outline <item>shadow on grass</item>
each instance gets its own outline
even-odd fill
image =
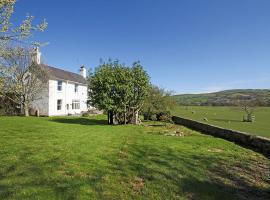
[[[238,199],[242,200],[253,199],[259,200],[266,199],[270,199],[270,191],[256,186],[246,177],[255,178],[253,175],[258,173],[256,170],[248,167],[240,171],[232,170],[235,165],[230,166],[226,166],[226,161],[217,156],[212,156],[187,152],[182,153],[174,149],[157,147],[150,144],[130,144],[127,149],[119,147],[122,153],[126,152],[127,156],[117,158],[108,156],[104,156],[104,162],[109,163],[108,168],[104,169],[101,167],[84,171],[84,174],[80,174],[80,168],[75,168],[71,169],[66,165],[66,161],[60,156],[53,156],[48,160],[41,162],[27,159],[37,153],[25,150],[24,153],[19,155],[17,161],[1,169],[0,174],[0,199],[12,199],[22,197],[21,199],[29,199],[34,198],[37,193],[28,193],[28,196],[23,195],[25,190],[39,191],[42,188],[47,190],[49,189],[57,199],[79,199],[81,192],[81,188],[88,188],[97,199],[111,199],[103,195],[107,193],[111,193],[114,188],[109,188],[104,186],[104,176],[109,175],[115,180],[120,180],[117,187],[119,195],[124,192],[126,193],[125,199],[135,199],[140,197],[144,199],[171,199],[178,199],[182,197],[189,199]],[[140,190],[133,191],[131,181],[133,177],[140,177],[148,186],[145,192],[143,186]]]
[[[107,121],[102,119],[98,119],[84,118],[80,117],[76,118],[67,118],[69,117],[64,118],[60,118],[56,117],[58,118],[52,118],[51,121],[61,123],[71,124],[88,125],[100,125],[105,126],[103,125],[108,125]]]
[[[128,157],[112,161],[113,171],[117,171],[123,178],[127,176],[128,173],[136,176],[142,179],[149,184],[156,186],[154,193],[161,195],[161,198],[174,199],[183,196],[188,199],[240,199],[244,200],[251,199],[270,199],[270,190],[263,188],[251,183],[254,178],[259,178],[253,174],[258,174],[257,168],[248,166],[237,166],[237,164],[227,164],[227,159],[231,159],[229,158],[223,159],[217,156],[211,156],[200,154],[191,154],[188,151],[186,155],[176,150],[165,148],[150,147],[149,145],[132,145],[127,150]],[[265,173],[270,175],[270,168],[268,167]],[[265,183],[270,183],[270,177],[269,180],[260,180]],[[260,174],[263,176],[266,174]],[[144,191],[141,192],[143,195]]]
[[[212,121],[223,122],[228,122],[226,123],[231,122],[244,122],[241,120],[227,119],[211,119]]]
[[[150,124],[147,126],[154,127],[163,127],[167,125],[163,124]]]
[[[188,149],[183,151],[177,148],[172,148],[152,143],[143,143],[139,139],[136,141],[127,141],[118,147],[120,151],[118,156],[113,156],[104,152],[101,159],[106,163],[106,167],[97,162],[87,163],[98,167],[83,170],[79,165],[81,160],[67,160],[60,154],[48,154],[48,160],[40,159],[29,159],[38,155],[35,149],[30,149],[27,147],[19,152],[16,159],[8,164],[0,170],[0,199],[37,199],[39,195],[37,191],[49,190],[56,199],[79,199],[82,192],[82,188],[87,188],[95,198],[91,199],[120,199],[122,198],[109,198],[104,195],[115,192],[119,197],[124,191],[126,195],[124,199],[158,199],[179,199],[184,196],[187,199],[238,199],[242,200],[253,199],[259,200],[266,199],[270,199],[270,191],[258,186],[263,181],[257,176],[265,176],[266,180],[263,182],[270,184],[270,177],[267,179],[261,169],[265,167],[269,175],[269,166],[259,166],[256,160],[251,160],[247,163],[242,163],[235,161],[231,154],[225,155],[213,156],[194,150]],[[129,182],[135,177],[141,178],[145,184],[139,184],[140,188],[133,192],[134,183]],[[117,181],[118,185],[112,187],[109,181],[105,177],[109,175],[112,179]],[[256,181],[261,181],[258,185],[254,185]],[[46,193],[43,193],[43,198],[46,199]],[[111,187],[106,186],[106,182]],[[72,161],[76,162],[76,166]],[[116,187],[117,191],[113,191]],[[228,162],[229,159],[232,163]]]

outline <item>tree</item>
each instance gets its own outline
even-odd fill
[[[243,109],[245,113],[245,115],[243,117],[243,122],[254,122],[255,120],[255,116],[253,115],[255,108],[256,107],[253,107],[245,105],[244,107],[243,105]]]
[[[256,108],[256,106],[258,106],[257,102],[256,101],[252,101],[248,99],[249,100],[239,100],[235,102],[235,104],[238,108],[240,110],[244,111],[243,120],[243,122],[253,122],[255,121],[255,117],[254,112]]]
[[[154,114],[156,118],[163,114],[167,113],[176,105],[176,101],[175,100],[171,95],[172,93],[156,86],[152,85],[149,90],[148,92],[148,96],[143,107],[142,111],[144,115],[144,118],[147,120],[151,119]]]
[[[138,124],[138,113],[142,106],[147,94],[149,83],[149,78],[147,74],[139,63],[140,62],[136,62],[130,67],[124,65],[119,63],[119,61],[110,61],[103,63],[95,69],[95,71],[89,78],[89,93],[90,101],[91,105],[101,110],[104,110],[108,112],[108,121],[110,124],[115,123],[119,123],[124,124],[131,123]]]
[[[32,62],[30,57],[29,46],[39,46],[40,42],[30,42],[29,40],[33,33],[39,31],[43,32],[47,26],[46,20],[39,24],[33,25],[34,17],[28,14],[18,27],[14,27],[10,21],[12,15],[14,11],[14,6],[17,0],[1,0],[0,3],[0,74],[0,97],[2,101],[8,99],[15,104],[20,104],[24,109],[25,115],[28,115],[28,109],[30,102],[36,99],[37,94],[41,86],[45,82],[46,74],[37,64]],[[24,45],[24,47],[18,47],[18,43],[20,46]]]
[[[138,116],[139,112],[142,108],[147,98],[149,89],[150,88],[149,77],[145,70],[143,70],[142,65],[141,67],[140,62],[134,62],[132,67],[131,70],[131,75],[132,79],[131,84],[132,84],[131,91],[131,95],[132,95],[130,99],[130,107],[132,111],[133,119],[134,120],[133,122],[134,124],[138,124]]]
[[[0,59],[1,67],[0,65],[1,76],[0,76],[2,91],[1,89],[0,97],[7,98],[15,103],[20,105],[24,112],[25,116],[29,116],[29,109],[32,102],[40,98],[42,93],[48,87],[46,87],[48,80],[48,73],[43,67],[32,60],[32,51],[28,49],[19,47],[6,49],[6,54]]]

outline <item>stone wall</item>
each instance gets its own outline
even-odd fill
[[[174,116],[173,115],[172,119],[174,123],[182,125],[192,129],[203,133],[206,134],[225,139],[232,142],[236,143],[242,146],[256,151],[261,153],[267,157],[270,158],[270,139],[265,138],[258,136],[251,135],[246,133],[227,129],[222,128],[207,124],[188,119],[180,117]]]

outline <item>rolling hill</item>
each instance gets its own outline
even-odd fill
[[[199,105],[204,106],[202,105],[209,106],[235,106],[240,104],[246,104],[258,106],[270,106],[270,89],[236,89],[234,90],[226,90],[218,92],[211,93],[195,94],[185,94],[175,95],[174,97],[179,105]]]

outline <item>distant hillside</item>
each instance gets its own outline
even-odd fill
[[[202,105],[223,106],[233,106],[238,105],[241,103],[245,103],[252,104],[258,106],[270,106],[270,89],[238,89],[234,90],[227,90],[213,93],[195,94],[189,94],[175,95],[176,100],[179,105]]]

